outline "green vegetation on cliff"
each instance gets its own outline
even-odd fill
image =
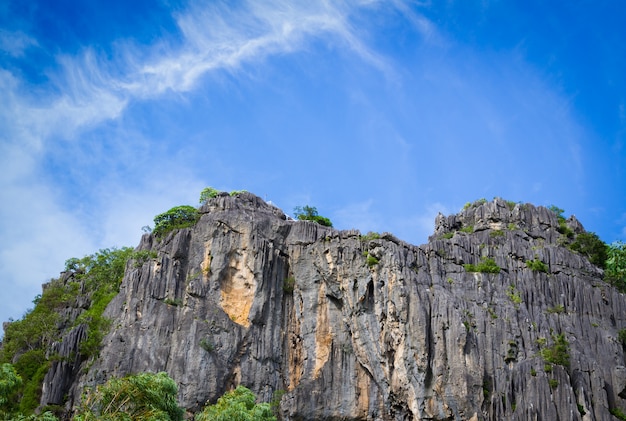
[[[179,405],[176,399],[178,391],[175,381],[164,372],[156,373],[142,373],[130,375],[120,378],[112,378],[102,385],[86,390],[81,405],[73,419],[77,421],[115,420],[128,421],[182,421],[184,410]],[[249,389],[240,385],[236,389],[226,393],[213,405],[207,404],[202,411],[195,416],[196,421],[276,421],[269,403],[256,403],[256,397]]]
[[[204,410],[195,417],[196,421],[275,421],[276,419],[273,414],[269,403],[256,403],[256,397],[250,390],[243,386],[238,386],[235,390],[228,392],[218,399],[216,404],[206,406]]]
[[[187,228],[195,225],[199,218],[199,215],[197,209],[191,206],[185,205],[172,208],[165,212],[155,216],[154,220],[155,226],[152,232],[157,238],[161,238],[171,231],[178,229]]]
[[[315,222],[323,226],[332,227],[332,223],[329,218],[319,215],[316,207],[308,206],[309,205],[300,207],[300,206],[294,208],[294,214],[298,220],[310,220]]]
[[[621,292],[626,292],[626,243],[620,242],[616,242],[608,246],[605,275],[607,281],[617,287]]]
[[[124,273],[126,263],[133,253],[131,248],[126,247],[121,249],[104,249],[80,259],[72,258],[66,261],[66,275],[51,281],[44,288],[42,294],[35,298],[33,309],[28,310],[21,320],[11,322],[6,327],[0,355],[0,363],[11,363],[22,382],[15,390],[14,401],[19,402],[8,409],[13,413],[32,414],[39,404],[42,384],[51,362],[59,357],[52,349],[51,344],[61,340],[62,327],[71,328],[84,324],[87,328],[87,337],[81,344],[81,358],[96,357],[99,350],[101,340],[108,330],[109,321],[102,316],[105,308],[119,290],[119,285]],[[80,295],[87,299],[88,306],[79,316],[72,319],[70,315],[62,310],[75,305]]]
[[[151,373],[142,373],[119,378],[111,378],[104,384],[86,391],[81,405],[74,419],[78,421],[114,420],[125,421],[150,421],[154,420],[167,421],[182,421],[184,411],[179,406],[176,400],[177,394],[177,385],[166,373],[162,372],[157,374]]]
[[[465,264],[463,265],[466,271],[469,272],[492,273],[496,274],[500,272],[501,268],[497,265],[494,259],[486,257],[480,260],[482,261],[476,265],[472,264]]]
[[[22,383],[22,378],[17,373],[12,365],[7,363],[5,363],[0,365],[0,417],[5,418],[5,414],[8,414],[12,412],[12,407],[16,401],[15,396],[14,396],[17,390]]]
[[[119,285],[126,268],[137,268],[160,255],[160,263],[167,262],[164,243],[152,250],[105,249],[81,259],[73,258],[66,262],[66,271],[59,278],[49,282],[22,319],[8,324],[0,352],[0,419],[53,419],[52,413],[45,412],[38,418],[33,415],[40,403],[43,380],[51,366],[61,360],[71,362],[77,361],[76,369],[88,367],[98,356],[103,338],[107,333],[111,322],[103,316],[106,307],[119,291]],[[494,257],[479,257],[487,252],[470,254],[462,260],[453,260],[454,254],[450,253],[445,262],[457,271],[464,260],[476,263],[463,265],[466,271],[502,275],[468,277],[480,290],[490,281],[500,282],[523,269],[548,274],[525,278],[555,283],[549,267],[542,259],[554,266],[554,260],[549,260],[550,254],[540,253],[542,246],[562,247],[563,255],[579,264],[581,260],[565,249],[571,250],[604,270],[605,280],[622,290],[626,290],[626,247],[623,243],[605,244],[593,233],[588,233],[572,218],[566,220],[560,215],[557,226],[552,215],[533,233],[549,225],[546,237],[529,244],[524,259],[518,258],[512,267],[510,258],[497,251],[503,241],[516,236],[499,228],[488,232],[473,220],[464,225],[452,224],[448,228],[467,233],[443,244],[451,251],[456,242],[470,244],[475,251],[490,247],[487,251]],[[138,373],[127,377],[110,379],[107,383],[86,392],[76,415],[78,420],[113,419],[147,419],[180,420],[182,411],[176,401],[176,383],[165,374]],[[235,419],[250,420],[274,420],[269,404],[257,404],[253,392],[239,386],[196,415],[197,421]],[[570,345],[564,333],[558,334],[545,332],[538,350],[547,367],[570,366]],[[190,206],[179,206],[155,217],[155,237],[161,238],[170,231],[194,225],[199,217],[198,210]],[[499,305],[517,310],[535,286],[514,282],[503,292],[510,302],[504,297],[487,309],[492,319],[504,320],[506,313],[493,311]],[[539,313],[563,320],[577,311],[575,307],[547,300]],[[61,357],[56,351],[72,329],[81,333],[81,342],[75,355]],[[218,359],[221,343],[208,334],[197,341],[204,358]],[[295,210],[298,219],[314,221],[325,226],[333,226],[328,219],[318,215],[315,207],[306,206]],[[283,275],[283,296],[294,293],[295,277],[287,267]],[[213,189],[206,192],[207,200],[217,197],[210,206],[231,200],[227,195]],[[473,319],[477,312],[466,310],[464,323],[468,333],[477,331]],[[503,220],[500,227],[520,231],[526,228],[518,221]],[[382,237],[376,233],[368,233],[357,241],[358,247]],[[367,266],[373,268],[380,262],[367,249],[363,254]],[[175,313],[182,300],[167,298],[162,301],[172,306],[167,310]],[[380,291],[373,287],[362,296],[365,304]],[[595,283],[602,278],[598,270],[586,273]],[[187,273],[188,280],[206,269],[194,268]],[[454,290],[454,282],[461,276],[447,277],[449,290]],[[505,357],[512,363],[522,353],[512,352]],[[388,241],[386,236],[370,246],[381,247]],[[471,218],[471,210],[480,203],[467,208],[464,218]],[[621,343],[626,342],[623,328],[617,336]],[[353,352],[352,346],[341,346],[344,353]],[[556,236],[560,241],[545,244]],[[434,264],[443,261],[433,256]],[[577,352],[572,342],[572,356]],[[299,228],[315,227],[295,224]],[[538,325],[532,320],[533,330]],[[213,320],[202,318],[208,324]],[[357,281],[352,288],[358,290]],[[285,221],[291,228],[293,223]]]

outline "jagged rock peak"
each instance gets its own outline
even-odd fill
[[[271,214],[283,220],[289,219],[282,210],[274,205],[265,201],[252,193],[245,191],[230,194],[226,192],[221,192],[215,197],[210,199],[199,208],[200,214],[218,211],[245,211]]]
[[[517,203],[494,197],[493,201],[480,200],[473,203],[469,203],[457,214],[445,216],[440,213],[435,219],[435,231],[431,239],[439,237],[443,235],[460,231],[468,233],[489,230],[523,230],[535,238],[543,238],[547,240],[553,240],[558,237],[558,233],[561,226],[558,216],[554,211],[542,206],[535,206],[529,203]],[[576,234],[584,231],[582,224],[572,215],[565,221],[565,225]]]

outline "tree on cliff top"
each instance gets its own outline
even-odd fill
[[[294,208],[294,214],[298,220],[310,220],[316,222],[321,225],[329,227],[332,227],[332,222],[327,218],[319,215],[316,207],[308,206],[298,206]]]
[[[165,212],[155,216],[154,220],[155,226],[152,232],[156,237],[162,237],[169,232],[175,229],[187,228],[193,226],[198,221],[199,215],[197,209],[191,206],[185,205],[172,208]]]
[[[200,205],[204,204],[211,198],[217,197],[220,192],[220,191],[214,188],[210,187],[206,187],[201,191],[199,201]]]

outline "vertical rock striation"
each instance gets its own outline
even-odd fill
[[[294,221],[249,192],[235,196],[217,196],[200,209],[202,216],[195,227],[172,232],[160,241],[146,233],[138,249],[157,251],[158,257],[137,268],[129,264],[119,293],[104,313],[113,320],[98,359],[80,372],[69,366],[54,365],[46,380],[42,404],[58,402],[58,394],[69,394],[76,403],[84,386],[100,383],[110,377],[145,371],[166,371],[179,384],[179,403],[193,413],[239,383],[251,388],[263,401],[270,401],[276,391],[284,391],[280,404],[283,420],[611,420],[610,410],[626,407],[626,372],[623,346],[617,339],[618,331],[626,325],[626,297],[602,281],[602,271],[563,246],[556,214],[544,208],[498,200],[469,207],[456,216],[437,216],[435,234],[420,248],[400,241],[390,234],[363,236],[357,231],[339,231],[307,221]],[[568,342],[569,364],[550,363],[547,355],[561,336]],[[467,272],[466,264],[477,265],[491,258],[501,270],[497,273]],[[585,231],[573,217],[566,223],[575,234]],[[68,334],[68,344],[78,341],[84,332],[77,330]],[[528,262],[542,262],[546,271],[530,269]]]

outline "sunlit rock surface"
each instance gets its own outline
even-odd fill
[[[625,324],[625,296],[602,281],[602,271],[563,246],[556,215],[545,208],[496,200],[471,206],[457,215],[437,218],[435,231],[428,244],[418,247],[402,242],[390,234],[362,236],[358,231],[339,231],[310,222],[291,220],[281,211],[248,192],[234,197],[223,195],[213,199],[200,209],[202,217],[195,227],[174,232],[159,241],[146,233],[138,249],[156,251],[158,257],[137,268],[129,263],[119,294],[104,313],[113,320],[96,363],[83,361],[79,371],[70,361],[56,361],[47,376],[41,403],[76,404],[84,386],[101,383],[110,377],[145,371],[165,371],[179,384],[179,401],[191,414],[239,383],[251,388],[262,401],[272,401],[275,391],[285,391],[279,404],[284,420],[613,420],[610,409],[626,407],[626,372],[623,347],[616,337]],[[539,349],[551,346],[559,333],[569,341],[570,366],[545,364]],[[471,273],[462,265],[478,264],[489,256],[501,269],[499,273]],[[64,353],[72,356],[85,332],[77,330],[68,333]],[[536,260],[546,263],[548,272],[532,271],[525,262]],[[585,231],[578,221],[571,217],[567,225],[576,233]]]

